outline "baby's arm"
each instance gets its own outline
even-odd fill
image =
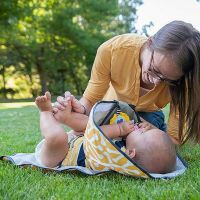
[[[130,122],[122,122],[118,124],[106,125],[102,125],[101,128],[105,134],[107,136],[112,139],[115,138],[119,137],[123,137],[127,136],[130,132],[134,131],[134,125],[132,121],[128,121]]]

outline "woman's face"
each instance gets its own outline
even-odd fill
[[[174,64],[171,57],[167,55],[162,54],[156,51],[152,51],[148,49],[146,49],[146,52],[143,57],[142,66],[142,79],[144,83],[149,84],[153,84],[155,85],[163,81],[170,85],[175,85],[177,84],[179,79],[183,76],[183,74],[180,68]]]

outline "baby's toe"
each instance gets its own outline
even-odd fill
[[[49,91],[48,90],[45,94],[46,98],[50,100],[51,100],[51,95]]]
[[[39,102],[41,101],[41,97],[39,96],[35,98],[37,99],[34,101]]]
[[[42,102],[45,102],[47,98],[44,96],[41,97]]]

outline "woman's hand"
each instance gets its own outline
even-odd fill
[[[53,108],[53,112],[55,115],[58,111],[62,111],[65,110],[66,106],[67,106],[66,101],[70,100],[71,102],[73,112],[75,112],[79,113],[84,114],[86,113],[86,109],[85,108],[69,91],[66,91],[64,96],[66,97],[58,96],[57,99],[57,103],[56,101]]]
[[[73,111],[81,114],[86,114],[86,109],[80,102],[80,101],[75,98],[73,94],[72,96],[71,93],[67,91],[66,93],[65,91],[65,98],[71,98],[72,103],[72,107]]]

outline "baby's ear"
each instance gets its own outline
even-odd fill
[[[129,155],[129,156],[132,160],[136,155],[136,151],[134,147],[133,149],[128,149],[126,150],[126,154]]]

